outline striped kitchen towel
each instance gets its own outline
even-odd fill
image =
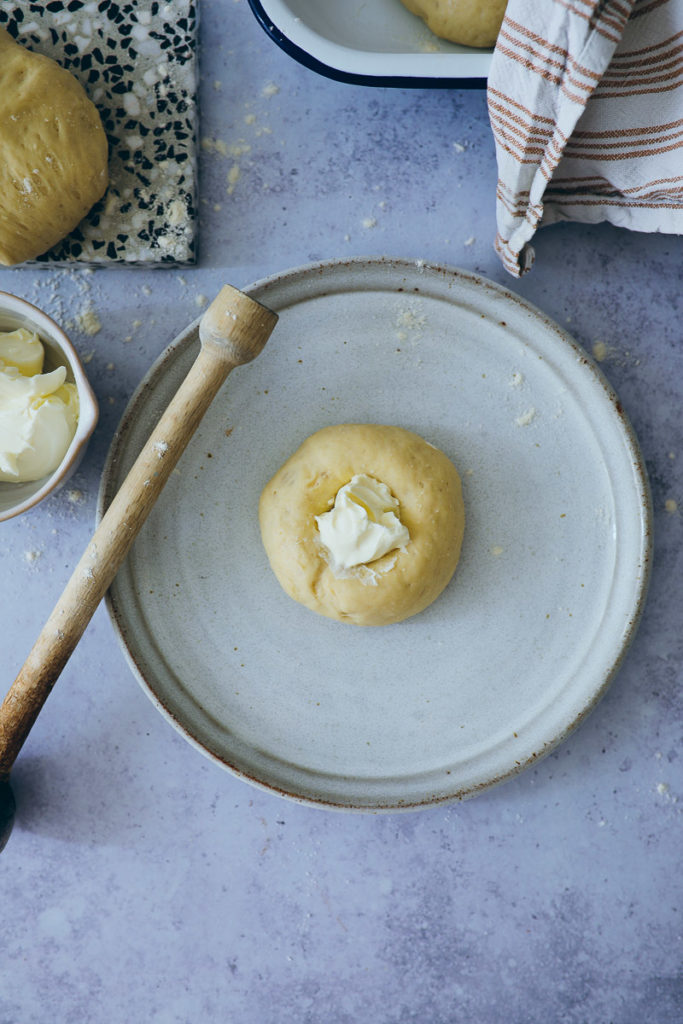
[[[496,249],[508,271],[518,277],[532,266],[534,255],[530,242],[537,227],[564,220],[594,223],[604,221],[634,230],[683,234],[683,0],[509,0],[490,68],[487,97],[498,162]]]

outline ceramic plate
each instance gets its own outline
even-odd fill
[[[280,314],[279,324],[261,357],[232,373],[189,446],[109,593],[109,610],[134,672],[163,715],[206,755],[250,781],[304,802],[362,810],[404,809],[471,796],[532,763],[568,735],[604,693],[634,632],[646,591],[650,549],[649,492],[637,443],[612,390],[582,349],[544,315],[501,287],[466,272],[401,261],[363,260],[314,264],[259,282],[247,291]],[[463,478],[467,523],[462,558],[451,584],[430,609],[400,624],[378,628],[356,627],[321,618],[285,596],[270,569],[260,541],[256,508],[263,485],[307,436],[324,425],[352,421],[397,424],[417,432],[451,456]],[[177,339],[154,365],[132,400],[110,451],[99,506],[105,508],[198,351],[196,324]]]

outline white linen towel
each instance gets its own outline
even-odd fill
[[[601,221],[639,231],[683,234],[683,0],[509,0],[489,73],[487,98],[498,163],[496,249],[509,273],[519,276],[531,267],[535,254],[529,243],[538,227],[563,220],[595,223]]]

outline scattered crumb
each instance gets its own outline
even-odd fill
[[[528,426],[534,419],[536,415],[536,410],[532,407],[527,409],[523,414],[516,418],[515,422],[517,426],[523,427]]]
[[[240,176],[240,168],[238,164],[233,164],[228,173],[227,178],[228,185],[227,186],[227,192],[230,196],[234,191]]]
[[[657,786],[657,792],[661,795],[665,795],[669,792],[669,788],[670,788],[668,784],[664,782],[660,782]]]
[[[363,219],[362,224],[363,228],[368,229],[374,228],[376,226],[377,222],[375,218],[370,217]]]
[[[74,488],[67,491],[66,494],[67,499],[72,505],[76,505],[81,503],[84,499],[84,493],[79,489]]]
[[[504,549],[500,546],[493,546],[491,549],[491,554],[497,557],[503,554]]]
[[[667,499],[664,506],[667,513],[672,514],[676,513],[678,510],[678,505],[676,499]]]
[[[279,93],[280,87],[274,83],[269,83],[263,88],[262,92],[262,96],[266,98],[270,98]]]
[[[471,236],[463,242],[463,245],[467,247],[471,246],[475,241],[476,240],[475,236]]]
[[[603,361],[607,358],[608,350],[606,343],[603,341],[599,340],[594,342],[592,349],[593,357],[599,362]]]
[[[398,313],[395,323],[396,328],[415,331],[423,328],[426,322],[426,316],[414,307],[406,307]],[[401,338],[405,340],[406,335],[402,333]]]
[[[42,551],[35,549],[30,550],[26,550],[24,553],[24,558],[26,562],[30,564],[34,564],[42,555]]]
[[[89,352],[82,355],[81,360],[84,365],[90,363],[94,355],[94,350],[90,350]]]
[[[456,152],[461,153],[465,152],[465,146],[458,142],[453,142],[452,147],[453,145],[453,148]]]
[[[195,304],[199,307],[206,305],[208,301],[207,297],[202,294],[197,294],[195,298]]]
[[[167,453],[169,447],[166,441],[156,441],[153,446],[155,452],[160,459],[164,457]]]
[[[101,322],[95,310],[92,306],[85,306],[77,316],[76,319],[79,329],[85,334],[89,336],[94,336],[101,330],[102,326]]]
[[[523,383],[524,379],[523,375],[519,372],[513,372],[510,382],[510,386],[516,388],[520,387]]]

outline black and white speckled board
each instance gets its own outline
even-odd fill
[[[197,104],[196,35],[199,0],[136,0],[130,3],[119,0],[4,0],[0,5],[0,25],[24,46],[51,57],[77,77],[100,112],[110,145],[108,190],[75,231],[36,262],[54,264],[186,265],[195,262],[197,206]]]

